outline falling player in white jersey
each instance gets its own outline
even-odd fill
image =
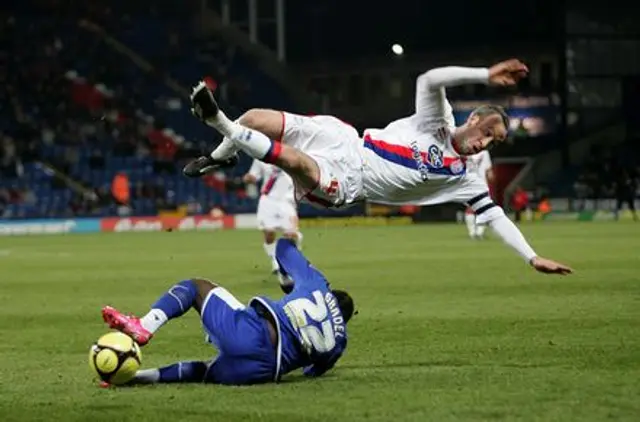
[[[191,96],[193,114],[226,137],[211,155],[197,158],[182,170],[187,177],[198,177],[214,169],[231,165],[237,161],[237,151],[241,150],[254,158],[274,164],[288,173],[295,182],[296,197],[329,208],[343,207],[365,200],[376,203],[403,205],[431,205],[449,202],[465,203],[475,211],[478,224],[489,224],[498,236],[514,249],[536,270],[544,273],[565,274],[572,272],[569,266],[538,256],[518,229],[505,214],[490,198],[486,181],[467,171],[463,158],[488,149],[507,138],[508,117],[502,108],[490,105],[478,107],[462,126],[455,127],[452,109],[445,95],[445,87],[465,84],[514,85],[529,72],[520,60],[512,59],[487,68],[446,67],[433,69],[417,77],[416,107],[413,115],[391,122],[385,129],[367,129],[362,139],[355,129],[333,116],[303,116],[272,110],[257,109],[249,110],[236,122],[230,121],[218,107],[210,87],[201,81],[194,89]]]
[[[270,261],[273,274],[277,273],[279,267],[275,256],[276,236],[279,231],[283,233],[283,237],[293,240],[299,248],[303,237],[298,228],[297,203],[295,199],[293,179],[278,167],[254,159],[251,167],[243,178],[243,182],[254,184],[261,180],[260,197],[257,209],[258,226],[264,236],[264,249]]]
[[[486,180],[488,186],[491,187],[494,181],[494,177],[491,158],[489,153],[486,149],[476,154],[467,157],[466,162],[467,171],[475,173],[478,178]],[[477,220],[476,215],[472,208],[468,206],[465,212],[465,221],[470,239],[482,239],[486,228],[486,224],[479,224]]]

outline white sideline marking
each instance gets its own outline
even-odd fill
[[[16,253],[9,249],[0,249],[0,257],[6,257],[11,255],[15,258],[19,258],[48,257],[54,257],[67,258],[72,256],[72,254],[68,252],[53,252],[33,251],[27,250]]]

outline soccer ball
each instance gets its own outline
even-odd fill
[[[126,383],[132,379],[139,368],[141,363],[141,353],[138,344],[128,336],[119,332],[111,332],[100,337],[96,343],[91,346],[89,357],[89,365],[102,381],[115,385],[120,385]]]

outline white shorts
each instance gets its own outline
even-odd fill
[[[322,115],[309,117],[288,113],[283,113],[283,135],[281,141],[305,153],[314,159],[320,168],[320,180],[318,186],[311,190],[302,186],[294,179],[296,190],[296,200],[304,199],[313,204],[328,208],[337,208],[347,206],[364,199],[362,176],[363,168],[363,162],[360,150],[363,142],[358,133],[353,127],[332,116]]]
[[[296,206],[292,202],[262,195],[259,200],[257,210],[257,214],[258,226],[260,230],[269,230],[273,231],[280,230],[286,233],[296,233],[298,230],[298,218]]]

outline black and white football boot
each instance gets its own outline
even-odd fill
[[[223,160],[214,159],[210,156],[201,156],[189,162],[183,169],[183,174],[188,177],[193,178],[201,177],[213,171],[221,169],[234,167],[238,163],[239,159],[237,154],[235,154]]]
[[[220,109],[214,97],[212,88],[204,79],[194,87],[190,96],[192,114],[207,125],[212,126],[209,122],[214,120]],[[201,156],[188,163],[183,169],[183,174],[188,177],[194,178],[201,177],[210,172],[221,169],[233,167],[238,163],[239,159],[237,153],[227,158],[218,160],[208,156]]]

